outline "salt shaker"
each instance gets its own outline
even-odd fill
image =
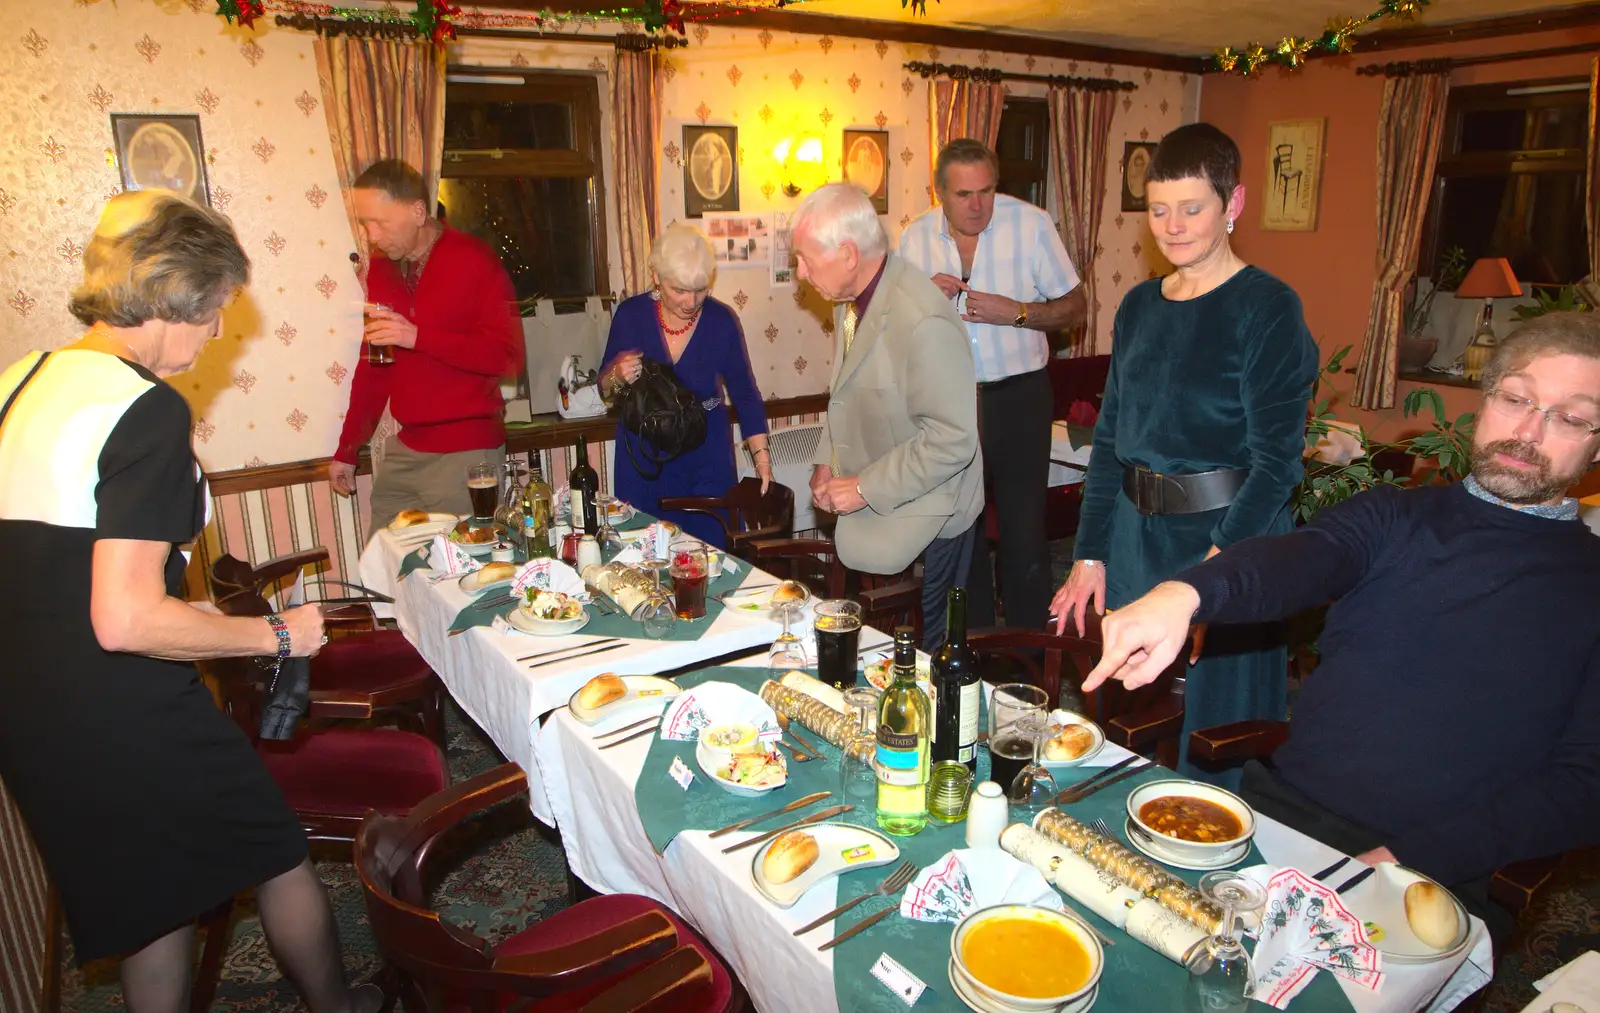
[[[578,545],[576,569],[581,573],[591,565],[599,566],[602,561],[601,551],[595,536],[585,534]]]
[[[966,818],[966,846],[973,849],[999,848],[1000,835],[1005,829],[1009,819],[1008,802],[1000,786],[992,781],[984,781],[977,786],[971,796]]]

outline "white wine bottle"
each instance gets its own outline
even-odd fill
[[[881,696],[878,714],[875,766],[877,777],[877,823],[884,831],[897,836],[915,835],[927,824],[926,787],[929,775],[930,738],[932,727],[928,697],[916,683],[917,663],[914,633],[910,627],[902,626],[895,629],[895,652],[892,681]]]

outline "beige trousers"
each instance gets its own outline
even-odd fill
[[[467,515],[471,509],[466,484],[466,473],[471,465],[485,463],[500,467],[506,460],[505,447],[438,454],[420,452],[407,447],[396,438],[388,441],[371,493],[368,539],[379,529],[388,525],[401,510],[412,509]]]

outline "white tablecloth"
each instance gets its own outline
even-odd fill
[[[397,581],[401,558],[408,552],[387,530],[377,533],[359,560],[364,585],[395,597],[394,616],[401,631],[435,671],[458,704],[529,777],[531,811],[546,824],[555,823],[532,743],[542,715],[564,705],[584,683],[599,673],[654,674],[771,643],[780,631],[774,622],[744,613],[724,609],[697,641],[629,639],[624,647],[529,670],[518,658],[596,639],[582,632],[568,637],[538,637],[479,626],[451,636],[447,631],[457,615],[473,600],[452,581],[430,583],[431,570],[421,569]],[[742,583],[760,584],[776,580],[740,562]]]
[[[1083,483],[1091,454],[1092,445],[1087,443],[1074,449],[1069,438],[1067,423],[1057,420],[1052,426],[1051,460],[1048,485],[1054,487]]]

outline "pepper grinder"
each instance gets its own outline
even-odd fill
[[[991,780],[979,784],[972,793],[968,807],[965,830],[967,847],[973,849],[1000,848],[1000,835],[1005,829],[1009,820],[1008,802],[1000,786]]]

